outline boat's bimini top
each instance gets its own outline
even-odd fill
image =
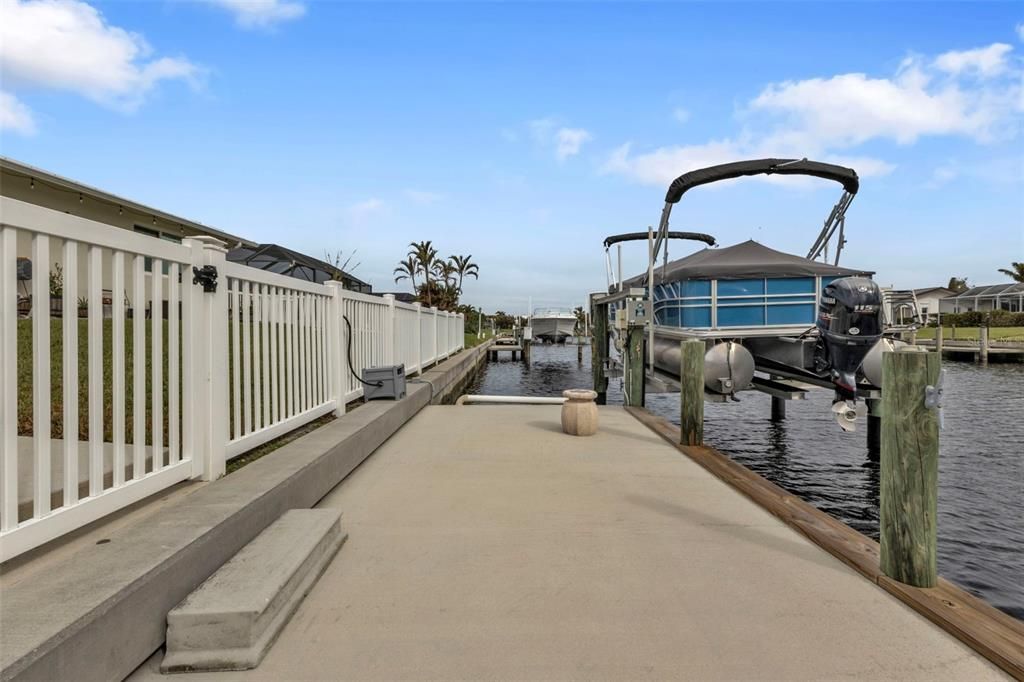
[[[802,159],[783,159],[769,158],[767,159],[749,160],[719,165],[692,171],[681,175],[671,183],[664,200],[668,203],[677,203],[685,192],[694,187],[714,182],[746,176],[765,174],[796,175],[807,175],[835,181],[843,185],[845,191],[853,195],[859,190],[859,179],[857,173],[852,169],[836,165]]]

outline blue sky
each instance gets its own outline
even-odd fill
[[[432,239],[443,254],[472,254],[482,277],[466,284],[466,302],[523,313],[528,304],[575,305],[605,285],[603,237],[643,228],[658,220],[666,186],[675,175],[704,165],[764,156],[804,156],[851,165],[862,175],[862,190],[848,212],[845,264],[877,270],[880,283],[905,287],[943,284],[954,273],[979,284],[1003,281],[995,269],[1024,258],[1024,142],[1021,137],[1024,7],[1019,3],[620,4],[602,3],[349,3],[306,0],[155,0],[148,2],[0,0],[0,153],[258,241],[277,242],[319,257],[325,249],[355,251],[355,273],[381,290],[401,290],[390,274],[411,240]],[[674,209],[673,228],[710,232],[725,246],[751,237],[780,250],[805,254],[840,188],[827,182],[747,179],[692,192]],[[644,268],[645,245],[625,247],[630,274]],[[683,256],[694,247],[673,243],[669,256]]]

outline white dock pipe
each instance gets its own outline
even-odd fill
[[[524,404],[547,405],[563,404],[567,398],[559,397],[515,396],[477,395],[467,395],[459,396],[455,405],[476,404]]]

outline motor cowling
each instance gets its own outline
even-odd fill
[[[845,400],[856,399],[856,374],[866,355],[882,336],[881,293],[875,281],[861,277],[847,277],[835,280],[827,285],[821,294],[816,325],[819,333],[815,356],[816,370],[822,374],[826,373],[835,386],[838,398]]]

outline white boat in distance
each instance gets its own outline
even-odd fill
[[[532,338],[539,341],[548,342],[563,343],[574,334],[577,318],[572,312],[565,309],[549,309],[536,309],[531,318]]]

